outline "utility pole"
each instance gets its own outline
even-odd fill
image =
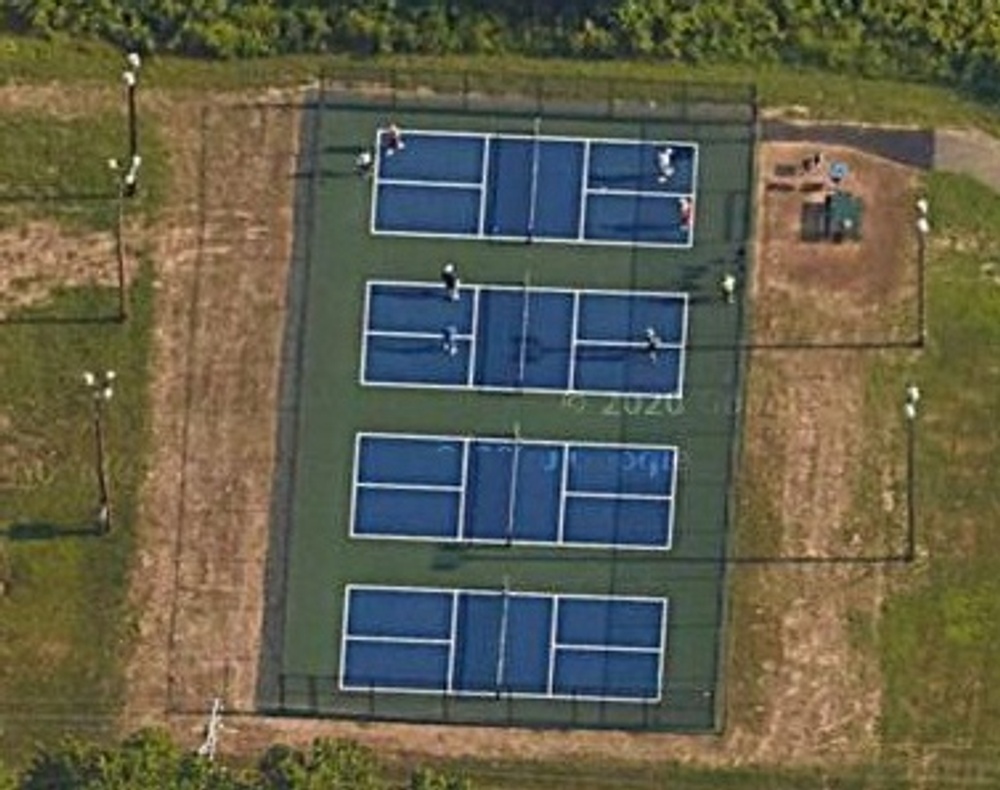
[[[917,232],[918,258],[917,308],[918,312],[919,336],[918,340],[921,348],[927,341],[926,294],[927,239],[930,230],[930,225],[928,217],[929,203],[926,198],[921,198],[916,201],[917,217],[915,224]]]
[[[138,80],[138,75],[141,68],[141,57],[137,52],[131,51],[126,56],[126,68],[122,75],[126,91],[126,99],[128,115],[128,135],[129,139],[128,156],[130,160],[139,155],[138,144],[138,125],[136,105],[136,91]]]
[[[905,556],[906,561],[911,562],[916,558],[916,530],[915,497],[916,480],[915,465],[915,425],[918,414],[918,407],[921,397],[920,389],[913,383],[907,385],[904,406],[904,413],[906,420],[906,474],[907,512],[907,536]]]
[[[95,443],[95,469],[98,487],[97,526],[102,534],[108,534],[112,527],[112,513],[109,483],[107,469],[104,423],[104,408],[114,395],[113,385],[116,380],[116,373],[112,370],[107,370],[97,374],[87,370],[83,374],[83,381],[91,395],[93,407],[93,423]]]

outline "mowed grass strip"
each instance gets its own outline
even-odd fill
[[[967,179],[936,175],[929,180],[933,227],[929,259],[929,346],[915,373],[924,393],[917,429],[919,565],[887,604],[880,640],[886,686],[885,737],[889,743],[914,743],[924,748],[953,743],[994,752],[1000,744],[1000,685],[997,680],[996,656],[1000,653],[1000,544],[996,532],[1000,519],[1000,425],[997,421],[1000,373],[1000,196]]]
[[[77,117],[59,117],[35,111],[7,112],[0,119],[0,228],[11,227],[28,220],[53,219],[74,230],[112,231],[117,220],[117,175],[109,168],[109,159],[116,158],[127,166],[127,126],[123,101],[121,107],[107,108],[103,112]],[[154,127],[141,129],[140,150],[143,160],[139,172],[141,189],[135,198],[128,201],[128,215],[151,212],[161,204],[166,178],[166,155]]]
[[[103,734],[109,730],[123,689],[121,672],[129,620],[125,606],[126,584],[132,546],[132,531],[146,448],[147,359],[151,336],[152,274],[147,266],[132,291],[132,317],[128,324],[21,324],[0,328],[0,417],[3,421],[3,486],[0,490],[0,564],[5,593],[0,599],[0,705],[5,725],[0,732],[0,753],[18,755],[35,742],[50,742],[69,733]],[[115,369],[118,377],[113,399],[106,405],[106,442],[113,511],[112,534],[98,537],[92,530],[98,500],[91,398],[80,377],[87,370]],[[52,308],[86,312],[81,302],[102,297],[95,289],[80,289],[57,297],[68,304]]]
[[[74,286],[54,281],[49,299],[13,311],[0,329],[0,554],[0,717],[0,752],[17,761],[35,743],[50,743],[68,734],[111,735],[122,693],[122,669],[130,622],[125,602],[134,521],[146,450],[148,363],[152,332],[152,265],[143,263],[130,290],[129,322],[122,324],[100,320],[117,301],[117,290],[109,285]],[[122,155],[126,143],[123,120],[114,113],[60,117],[25,111],[7,114],[0,123],[0,141],[6,153],[0,165],[0,195],[11,199],[3,203],[2,222],[22,227],[25,221],[55,222],[72,237],[54,255],[68,254],[74,233],[109,232],[116,217],[115,199],[89,199],[88,195],[113,194],[115,184],[106,159]],[[114,528],[108,537],[94,534],[98,498],[93,402],[82,381],[83,370],[116,370],[118,381],[104,421]],[[126,217],[138,228],[161,199],[166,179],[165,157],[154,128],[145,129],[142,192],[128,207]],[[128,236],[131,254],[139,245],[138,236]]]
[[[520,56],[483,55],[438,57],[379,57],[364,60],[374,68],[395,68],[404,76],[418,70],[437,70],[443,82],[460,86],[460,71],[477,72],[483,80],[508,93],[518,81],[529,86],[546,77],[575,80],[587,97],[594,98],[601,80],[699,81],[713,84],[754,82],[758,87],[762,105],[816,118],[921,125],[976,125],[995,133],[1000,130],[1000,113],[944,87],[910,82],[869,79],[780,64],[686,65],[681,63],[622,59],[593,61],[527,58]],[[192,90],[234,91],[303,84],[342,65],[356,66],[358,59],[333,55],[291,56],[222,62],[172,57],[149,57],[143,67],[140,85]],[[0,35],[0,80],[23,82],[77,81],[116,84],[123,64],[121,52],[104,44],[68,40],[61,36],[45,39]]]

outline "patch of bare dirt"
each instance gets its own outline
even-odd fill
[[[19,308],[46,301],[57,288],[84,285],[97,285],[113,287],[118,283],[113,239],[110,233],[71,233],[52,221],[33,221],[0,232],[0,320]]]
[[[754,598],[755,607],[741,606],[732,649],[737,654],[742,645],[761,656],[762,670],[753,685],[754,717],[743,717],[738,698],[729,699],[734,723],[727,740],[734,751],[761,763],[802,763],[869,759],[878,747],[877,728],[881,705],[881,684],[871,638],[883,598],[887,571],[881,566],[781,564],[763,570],[734,568],[750,581],[739,591]],[[803,201],[822,200],[822,193],[801,190],[807,176],[776,177],[775,165],[799,163],[817,149],[807,145],[767,144],[760,149],[760,227],[754,287],[755,339],[759,342],[803,341],[809,344],[900,341],[914,337],[908,313],[916,297],[915,240],[913,236],[915,173],[894,164],[850,150],[824,148],[825,157],[846,162],[852,174],[845,185],[866,204],[861,242],[837,244],[801,241],[800,220]],[[772,523],[758,539],[785,558],[849,557],[870,554],[857,520],[861,457],[884,450],[883,439],[866,433],[866,385],[872,357],[869,352],[814,349],[757,352],[751,356],[748,403],[754,406],[745,416],[743,487],[765,504]],[[891,493],[893,475],[883,475],[882,507]],[[753,661],[743,661],[740,672],[753,672]]]
[[[57,83],[45,85],[34,84],[26,85],[12,84],[0,85],[0,107],[6,112],[36,112],[61,118],[69,118],[92,115],[97,109],[117,107],[124,113],[124,88],[116,89],[112,87],[119,75],[109,72],[107,86],[101,86],[80,84],[68,89],[65,85]]]
[[[171,143],[173,182],[167,213],[155,232],[153,255],[157,264],[157,323],[153,391],[154,454],[144,492],[138,565],[132,597],[141,613],[137,645],[129,673],[128,726],[161,721],[165,713],[204,709],[216,695],[242,710],[253,710],[264,596],[263,583],[276,430],[279,359],[287,274],[291,253],[291,224],[294,158],[298,132],[298,113],[281,104],[231,106],[151,99],[149,109],[157,113]]]
[[[916,325],[916,234],[914,229],[916,174],[909,168],[851,149],[823,147],[824,171],[786,176],[778,174],[782,166],[794,168],[819,149],[800,143],[770,143],[760,146],[759,168],[763,181],[759,194],[759,255],[755,269],[756,339],[763,342],[896,342],[913,338]],[[825,171],[834,160],[848,165],[849,174],[842,187],[861,199],[864,207],[860,240],[839,243],[802,241],[802,206],[821,204],[831,189]],[[813,332],[803,337],[803,311]]]

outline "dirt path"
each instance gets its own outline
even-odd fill
[[[1000,193],[1000,140],[984,132],[973,129],[940,129],[935,132],[934,158],[933,169],[964,174],[972,177]]]
[[[264,596],[263,579],[276,429],[279,356],[291,238],[292,195],[298,115],[289,96],[269,104],[224,105],[150,99],[172,145],[173,186],[167,212],[155,232],[158,290],[152,392],[154,451],[144,493],[133,601],[141,614],[135,654],[130,666],[127,726],[161,721],[165,713],[205,710],[216,695],[238,709],[253,710]]]

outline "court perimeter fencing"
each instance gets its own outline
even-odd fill
[[[553,117],[580,117],[596,119],[679,121],[721,125],[746,124],[757,126],[758,100],[755,84],[729,82],[713,83],[603,78],[596,78],[590,75],[548,76],[525,72],[415,69],[407,67],[380,68],[362,64],[344,64],[321,74],[321,83],[327,102],[399,109],[443,110],[451,112],[529,115]]]

